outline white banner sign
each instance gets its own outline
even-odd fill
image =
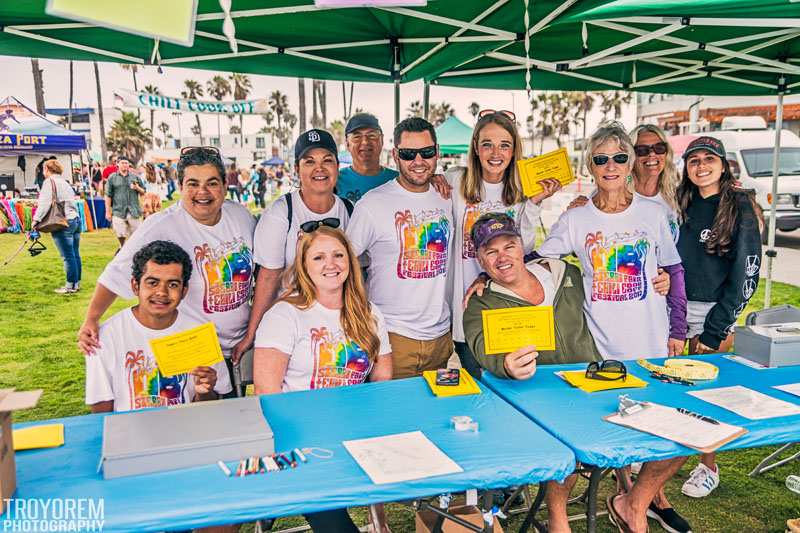
[[[114,98],[114,107],[128,107],[192,113],[223,114],[252,115],[266,113],[269,107],[267,99],[228,101],[209,101],[170,97],[162,95],[155,95],[142,92],[137,93],[128,90],[120,89],[115,91]]]

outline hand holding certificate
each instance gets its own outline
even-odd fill
[[[555,178],[564,186],[576,180],[566,148],[561,148],[552,152],[531,158],[517,161],[518,168],[523,189],[525,196],[531,197],[545,191],[540,182],[548,178]]]
[[[197,367],[210,366],[223,360],[222,354],[214,324],[210,322],[200,326],[181,332],[149,341],[152,350],[161,374],[167,377],[190,372]]]
[[[512,352],[524,346],[534,345],[538,351],[555,350],[554,314],[552,306],[529,306],[523,307],[489,310],[482,311],[485,354],[503,354]]]

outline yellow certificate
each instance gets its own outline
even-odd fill
[[[221,349],[214,324],[209,322],[203,325],[182,332],[151,340],[149,342],[161,374],[166,377],[189,372],[198,366],[210,366],[223,360]]]
[[[482,311],[485,354],[502,354],[514,351],[524,346],[533,345],[540,351],[555,350],[554,315],[552,306],[530,306],[523,307],[489,310]]]
[[[561,148],[552,152],[531,158],[517,161],[518,168],[525,196],[530,197],[540,193],[544,190],[539,182],[544,179],[551,178],[559,179],[563,187],[576,179],[573,170],[566,148]]]

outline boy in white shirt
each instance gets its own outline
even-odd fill
[[[86,402],[94,412],[125,411],[151,407],[163,407],[199,401],[214,400],[232,390],[226,365],[222,361],[210,367],[197,367],[187,374],[164,377],[159,370],[148,341],[196,327],[199,323],[177,309],[187,290],[193,267],[189,256],[181,247],[170,241],[157,240],[146,245],[133,256],[131,287],[138,300],[138,304],[115,314],[100,327],[99,336],[100,346],[93,355],[86,355]]]

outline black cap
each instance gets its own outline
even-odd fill
[[[360,113],[352,116],[348,121],[345,128],[345,134],[347,135],[358,129],[367,128],[374,129],[382,132],[378,119],[374,115],[367,113]]]
[[[301,134],[296,140],[294,149],[295,159],[298,160],[309,150],[315,148],[323,148],[329,151],[336,157],[338,163],[338,149],[335,141],[330,133],[321,129],[311,129]]]
[[[726,152],[723,143],[714,137],[707,136],[703,136],[694,140],[688,145],[683,154],[682,157],[685,161],[691,153],[700,150],[706,150],[716,155],[722,159],[726,159]]]

